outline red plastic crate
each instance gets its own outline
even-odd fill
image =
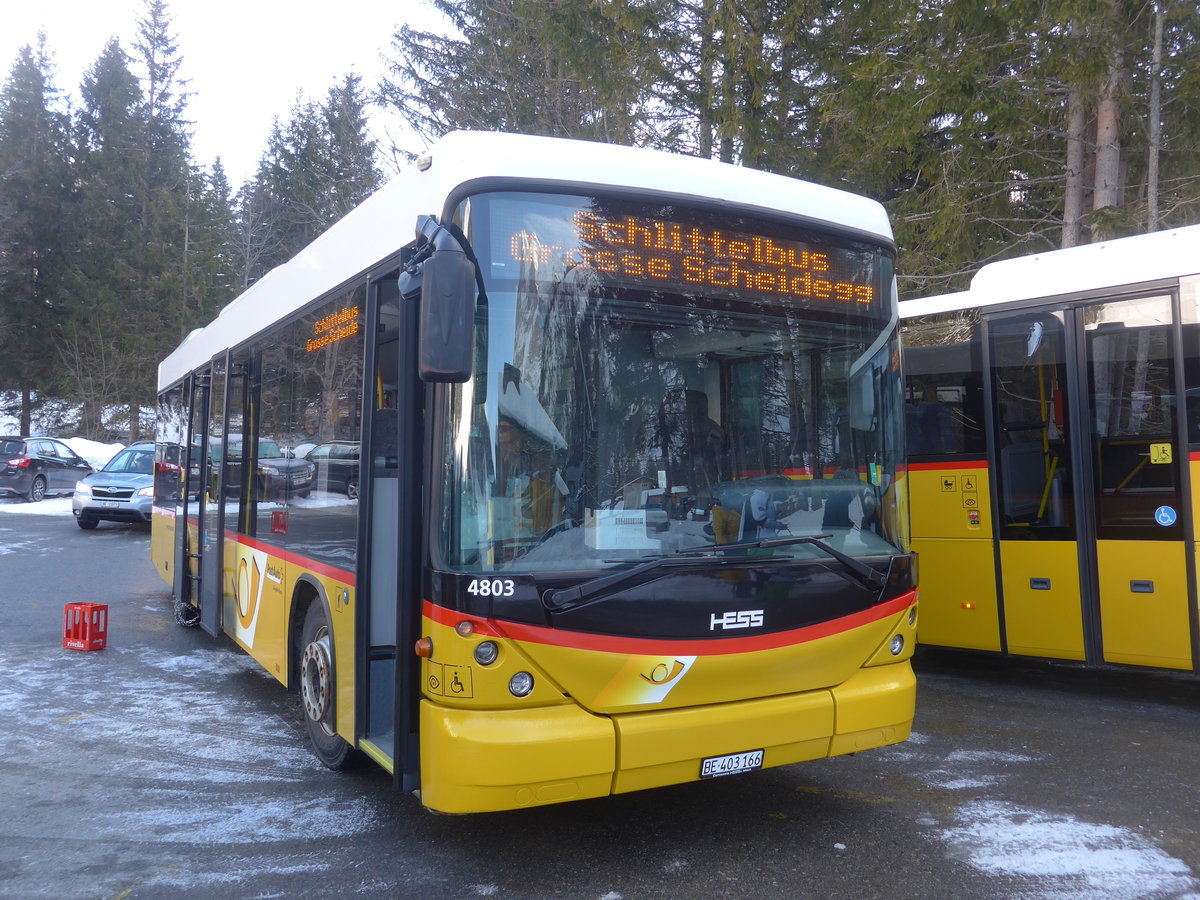
[[[87,651],[104,649],[106,645],[108,618],[108,608],[107,604],[85,603],[69,603],[64,608],[64,623],[63,648]]]

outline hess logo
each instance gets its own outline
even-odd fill
[[[742,629],[763,626],[764,610],[752,610],[729,611],[721,614],[712,614],[710,618],[710,631],[714,631],[719,628],[723,630]]]

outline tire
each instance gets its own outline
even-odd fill
[[[92,530],[96,529],[99,523],[97,519],[80,516],[76,520],[78,527],[84,530]]]
[[[351,479],[347,481],[346,490],[346,494],[349,499],[359,499],[359,483],[358,479]]]
[[[34,479],[27,497],[30,502],[39,502],[44,499],[47,493],[47,483],[44,476],[38,474]]]
[[[354,750],[335,730],[336,712],[335,695],[336,691],[335,664],[331,634],[325,612],[320,602],[315,600],[307,608],[301,633],[299,675],[302,712],[307,732],[315,754],[326,767],[338,771],[348,768],[355,760]]]

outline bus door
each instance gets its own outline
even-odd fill
[[[367,349],[369,374],[364,392],[364,446],[360,454],[361,516],[359,534],[359,626],[366,639],[358,642],[361,654],[357,668],[360,673],[358,716],[361,748],[391,771],[397,786],[406,790],[417,789],[417,717],[419,661],[410,649],[419,636],[421,556],[419,452],[422,446],[420,410],[423,387],[416,379],[415,344],[417,329],[416,303],[401,303],[395,274],[375,282],[371,288],[367,328],[374,340]]]
[[[200,627],[215,637],[221,628],[221,613],[223,605],[223,555],[224,513],[222,476],[225,468],[226,446],[225,410],[227,378],[226,358],[223,354],[213,361],[210,378],[208,423],[205,439],[201,446],[205,448],[206,471],[198,492],[198,514],[202,525],[198,542],[200,580],[199,589]]]
[[[175,560],[173,592],[176,602],[176,616],[180,624],[193,626],[199,623],[203,606],[202,582],[205,572],[203,548],[206,540],[207,508],[206,497],[212,462],[207,451],[210,401],[211,371],[206,367],[186,379],[186,405],[188,416],[182,467],[180,491],[176,500]]]
[[[1181,372],[1171,296],[1160,295],[987,317],[990,387],[993,412],[990,451],[997,474],[995,504],[1004,639],[1009,653],[1182,669],[1192,669],[1190,556],[1185,552],[1189,522],[1183,459],[1186,447],[1176,406]]]

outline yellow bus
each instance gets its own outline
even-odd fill
[[[515,135],[454,133],[283,266],[265,276],[161,362],[153,562],[174,591],[177,619],[229,637],[300,698],[318,757],[333,769],[365,753],[431,810],[460,813],[520,808],[724,776],[903,741],[914,714],[915,565],[906,545],[902,396],[891,228],[879,204],[838,191],[738,167],[644,150]]]
[[[966,292],[901,302],[913,545],[922,557],[922,643],[1082,662],[1196,671],[1199,664],[1195,541],[1198,514],[1191,487],[1200,471],[1200,227],[1190,227],[997,262],[980,268]]]

